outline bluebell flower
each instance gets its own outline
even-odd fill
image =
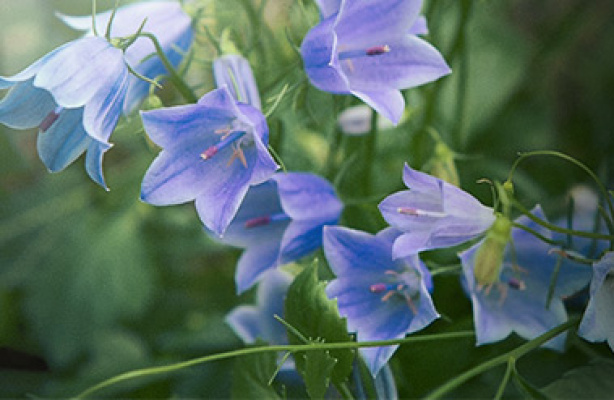
[[[590,299],[578,330],[578,335],[591,342],[601,342],[606,341],[614,353],[614,252],[607,252],[604,257],[593,265],[593,276],[590,285]]]
[[[403,174],[403,182],[410,190],[397,192],[387,197],[379,204],[379,208],[385,220],[393,227],[404,233],[394,242],[393,253],[394,258],[403,257],[425,250],[454,246],[474,238],[485,232],[493,223],[495,219],[493,209],[484,206],[468,193],[440,179],[412,169],[406,164]]]
[[[195,104],[145,111],[141,113],[145,130],[151,140],[163,149],[148,169],[142,183],[141,200],[154,205],[173,205],[195,200],[196,209],[204,225],[218,236],[222,235],[235,215],[249,187],[267,181],[279,167],[267,151],[268,129],[265,119],[261,112],[252,106],[236,102],[226,87],[222,87],[206,94]]]
[[[398,123],[402,115],[405,105],[400,89],[411,88],[437,79],[449,73],[450,69],[441,55],[435,48],[414,34],[425,33],[426,25],[419,17],[422,0],[407,0],[331,1],[319,0],[322,21],[308,32],[301,45],[301,52],[306,72],[312,84],[321,90],[339,94],[354,94],[394,123]]]
[[[90,177],[106,189],[102,171],[103,154],[111,147],[108,140],[120,116],[128,84],[129,75],[125,62],[123,52],[100,37],[87,37],[67,43],[43,57],[21,72],[11,77],[0,77],[0,89],[11,88],[0,104],[0,122],[14,129],[28,129],[38,127],[39,131],[37,147],[40,158],[51,172],[61,171],[86,151],[86,169]]]
[[[147,1],[127,5],[118,8],[113,20],[110,33],[111,37],[128,37],[136,33],[144,21],[143,31],[155,35],[165,55],[173,66],[177,67],[190,47],[193,39],[192,23],[191,19],[183,10],[180,3],[176,1]],[[137,72],[151,80],[168,73],[159,58],[155,55],[156,51],[151,40],[142,36],[124,51],[127,63]],[[123,106],[123,114],[128,114],[136,108],[148,94],[150,83],[130,74],[128,88]],[[83,17],[58,15],[66,24],[75,29],[83,31],[87,31],[87,35],[92,35],[92,16]],[[96,14],[95,22],[98,32],[102,34],[106,29],[111,15],[111,11]]]
[[[213,63],[213,70],[216,86],[219,87],[226,85],[237,101],[250,105],[261,110],[261,102],[258,90],[254,76],[248,61],[242,56],[235,54],[228,54],[216,58]]]
[[[326,226],[324,230],[324,251],[330,266],[337,277],[327,285],[326,292],[329,298],[336,298],[340,315],[347,318],[348,330],[356,333],[358,342],[402,338],[407,334],[423,329],[439,316],[434,307],[429,291],[432,286],[431,276],[425,266],[416,255],[397,259],[392,259],[392,245],[399,232],[391,228],[381,231],[376,235],[341,227]],[[380,347],[359,349],[374,377],[390,358],[398,346],[386,346]]]
[[[265,271],[302,258],[322,246],[322,226],[337,224],[343,205],[338,199],[332,186],[327,180],[313,174],[293,172],[275,174],[271,180],[250,188],[235,218],[230,225],[221,241],[226,244],[246,248],[237,265],[236,278],[237,291],[241,293],[249,288],[260,279]]]
[[[259,339],[263,340],[270,344],[287,344],[286,328],[274,318],[274,314],[283,317],[284,313],[284,302],[287,291],[293,279],[292,275],[279,269],[275,269],[265,272],[258,286],[256,298],[256,305],[242,305],[235,308],[227,315],[226,321],[243,342],[250,344]]]
[[[467,250],[459,254],[464,274],[464,283],[472,302],[475,327],[478,345],[500,341],[513,332],[528,340],[532,339],[559,325],[567,320],[567,315],[562,298],[572,295],[588,284],[591,272],[589,267],[573,263],[551,252],[550,245],[538,239],[523,229],[511,228],[511,242],[505,246],[499,273],[492,284],[482,285],[477,282],[474,273],[476,258],[486,240],[481,241]],[[525,215],[514,221],[539,233],[547,238],[551,237],[550,232],[531,220]],[[565,340],[565,335],[560,335],[543,345],[553,349],[562,350]],[[532,212],[537,218],[546,219],[540,207],[536,207]],[[550,299],[549,295],[551,283],[556,276],[556,282]],[[555,272],[559,263],[559,271]]]

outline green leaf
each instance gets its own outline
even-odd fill
[[[274,389],[269,383],[271,379],[275,374],[277,370],[276,359],[277,361],[276,353],[272,352],[265,352],[245,356],[237,358],[234,364],[234,371],[232,393],[232,398],[237,399],[280,399],[280,397]]]
[[[318,268],[317,261],[300,273],[288,290],[285,306],[285,313],[286,321],[303,335],[310,342],[348,342],[353,340],[347,332],[346,321],[339,316],[335,301],[328,299],[325,292],[324,283],[319,281],[317,272]],[[331,376],[333,383],[340,383],[346,380],[351,371],[355,353],[353,349],[330,350],[330,355],[320,352],[313,351],[296,354],[297,369],[302,373],[306,382],[321,379],[321,373],[327,371],[315,371],[310,368],[315,365],[330,365],[330,359],[336,359]],[[288,330],[289,343],[294,344],[304,344],[300,337]],[[310,360],[311,356],[317,359]]]
[[[560,379],[546,386],[541,390],[549,397],[555,399],[576,399],[580,398],[587,399],[601,399],[610,398],[614,392],[614,362],[609,360],[598,360],[590,365],[577,368],[568,372]]]
[[[333,369],[337,363],[337,360],[330,355],[329,351],[322,351],[308,352],[301,354],[304,361],[304,377],[307,391],[311,399],[318,399],[323,398],[330,383],[330,379]]]

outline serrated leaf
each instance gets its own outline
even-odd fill
[[[335,302],[327,297],[324,288],[324,283],[318,280],[317,269],[317,262],[315,262],[299,274],[289,288],[285,303],[285,315],[286,321],[300,332],[306,338],[311,342],[319,341],[324,342],[348,342],[352,340],[347,332],[346,320],[340,317]],[[333,383],[343,382],[351,372],[355,351],[350,349],[330,350],[330,356],[337,360],[331,372],[331,378]],[[319,360],[309,360],[310,356],[322,358],[322,353],[309,351],[296,356],[297,368],[303,375],[306,381],[319,378],[311,375],[315,372],[307,369],[307,364]],[[289,342],[293,344],[305,344],[302,340],[293,333],[288,332]]]
[[[277,359],[275,352],[265,352],[245,356],[237,358],[234,364],[234,371],[232,393],[232,398],[237,399],[280,399],[279,395],[269,384],[271,377],[276,373],[277,369],[276,361]]]
[[[320,351],[308,352],[303,354],[305,371],[303,375],[304,377],[306,388],[310,398],[315,399],[323,398],[330,383],[330,378],[333,369],[337,362],[335,358],[331,357],[329,351]]]
[[[599,360],[590,365],[577,368],[568,372],[560,379],[541,389],[547,396],[554,399],[576,399],[580,398],[587,399],[602,399],[611,398],[614,391],[614,362],[607,360]]]

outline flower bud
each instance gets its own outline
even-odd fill
[[[486,237],[477,252],[474,265],[474,275],[476,283],[480,286],[488,286],[498,281],[503,261],[504,253],[507,244],[510,239],[512,223],[508,218],[502,215],[497,215],[496,220],[487,232]]]
[[[431,166],[429,172],[430,174],[456,186],[460,186],[460,181],[454,160],[454,153],[444,142],[438,142],[435,147],[434,154],[430,162]]]

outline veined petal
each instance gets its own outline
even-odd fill
[[[279,240],[264,240],[259,246],[250,246],[241,256],[237,265],[237,270],[235,276],[236,285],[238,295],[251,287],[262,277],[265,272],[277,266],[277,260],[279,252]]]
[[[0,123],[15,129],[27,129],[39,126],[46,116],[56,108],[56,104],[49,92],[42,89],[36,88],[32,85],[32,79],[26,81],[17,83],[0,102]]]
[[[334,16],[323,21],[311,29],[305,37],[301,45],[301,53],[303,60],[305,70],[311,83],[317,88],[327,92],[350,94],[349,84],[338,67],[335,53],[337,45],[337,39],[333,30]]]
[[[339,38],[339,43],[353,48],[358,47],[365,47],[374,40],[390,38],[406,32],[418,17],[422,4],[422,0],[368,0],[364,1],[342,1],[341,6],[336,18],[335,31]],[[382,45],[387,43],[377,43]]]
[[[358,97],[380,114],[395,124],[399,122],[402,116],[405,106],[405,102],[403,97],[399,90],[395,89],[389,89],[381,88],[378,90],[367,91],[361,90],[352,90],[351,93]]]
[[[240,161],[232,162],[229,166],[227,163],[231,156],[232,149],[226,148],[217,155],[218,160],[214,159],[202,162],[208,164],[205,174],[198,183],[202,191],[196,196],[196,207],[199,215],[204,224],[218,236],[223,236],[224,232],[236,214],[240,205],[248,190],[257,155],[256,147],[250,147],[243,150],[247,166],[245,168]]]
[[[213,71],[217,88],[226,85],[237,101],[250,105],[260,110],[262,108],[258,89],[249,63],[244,57],[234,54],[229,54],[216,58],[213,63]]]
[[[101,88],[85,106],[83,117],[83,124],[86,131],[93,138],[100,142],[107,142],[116,125],[121,114],[128,83],[128,73],[127,69],[121,69],[118,74],[115,81],[110,86]]]
[[[10,77],[0,77],[0,89],[8,88],[19,82],[23,82],[29,80],[34,77],[45,64],[58,53],[64,51],[68,47],[72,46],[72,42],[69,42],[55,49],[51,52],[36,61],[28,67],[22,71],[17,74]]]
[[[322,221],[292,221],[285,230],[281,243],[279,255],[279,261],[280,265],[295,261],[311,253],[322,246],[322,235],[323,225]],[[336,221],[331,221],[332,226]]]
[[[47,131],[39,133],[37,143],[38,154],[41,159],[50,172],[57,172],[62,170],[82,154],[90,144],[91,140],[83,128],[82,122],[83,108],[63,110],[56,121],[50,127]]]
[[[86,170],[91,179],[93,180],[106,190],[108,189],[103,176],[102,165],[104,153],[112,147],[112,144],[97,141],[92,139],[87,149],[85,165],[86,165]]]
[[[323,243],[326,256],[333,271],[337,276],[350,274],[360,269],[381,273],[391,268],[392,260],[392,255],[388,258],[381,255],[389,253],[389,245],[383,241],[374,241],[373,236],[367,233],[351,229],[332,226],[324,226]]]
[[[343,207],[342,203],[338,199],[334,189],[330,183],[325,179],[313,174],[296,172],[294,173],[285,173],[273,175],[273,178],[277,183],[282,206],[285,212],[295,220],[336,220],[339,216]]]
[[[320,11],[321,19],[327,18],[335,14],[339,11],[342,1],[343,0],[315,0],[316,3]]]
[[[182,141],[190,140],[194,136],[215,136],[214,131],[218,129],[226,127],[234,118],[233,114],[227,110],[220,108],[206,108],[198,104],[190,104],[141,112],[142,121],[146,132],[150,139],[157,145],[166,149],[172,149],[177,146],[181,146]],[[205,143],[200,145],[199,151],[203,151],[206,147],[202,147]]]
[[[364,56],[340,61],[340,66],[350,82],[350,89],[354,91],[377,91],[384,87],[388,88],[403,89],[414,87],[430,82],[450,73],[451,71],[439,51],[422,39],[413,35],[406,34],[381,42],[375,41],[367,44],[365,48],[378,45],[388,45],[391,51],[375,56]]]
[[[71,108],[83,106],[102,88],[112,86],[117,76],[122,74],[125,69],[124,59],[122,51],[112,46],[101,37],[87,37],[73,41],[62,47],[47,59],[36,75],[33,85],[48,90],[53,95],[56,102],[62,107]]]

